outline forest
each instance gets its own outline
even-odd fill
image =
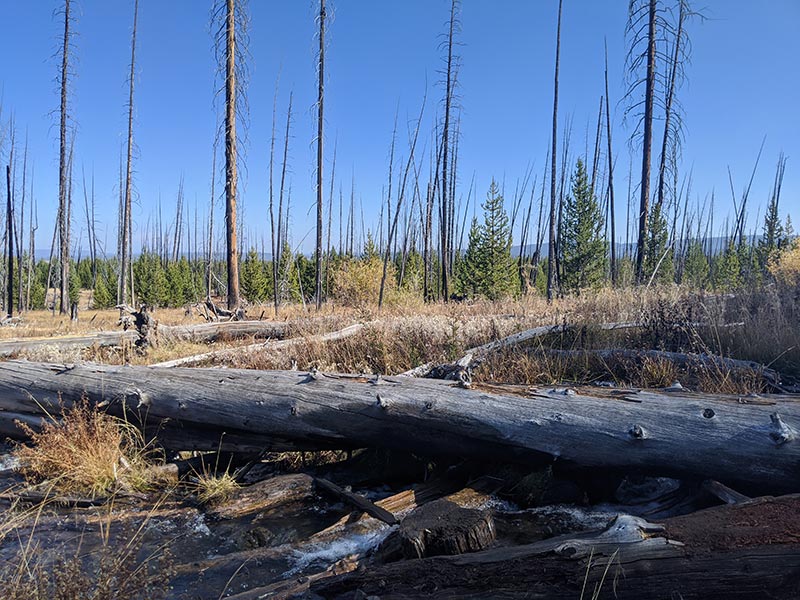
[[[548,101],[546,153],[515,178],[503,173],[471,174],[462,166],[470,128],[463,39],[468,2],[441,0],[442,25],[435,40],[439,68],[410,117],[395,110],[380,197],[364,202],[354,170],[338,161],[339,131],[325,116],[340,43],[335,16],[359,9],[335,0],[313,0],[313,64],[301,78],[315,92],[311,111],[297,107],[293,88],[284,107],[279,73],[271,106],[248,103],[256,29],[248,0],[213,0],[207,42],[216,68],[208,198],[190,201],[191,181],[182,172],[172,200],[142,201],[137,190],[147,179],[136,140],[149,134],[136,113],[142,79],[140,1],[129,0],[130,38],[115,40],[126,52],[124,122],[111,224],[94,174],[75,153],[81,123],[94,115],[75,111],[81,20],[98,8],[89,0],[57,0],[52,17],[60,34],[49,67],[55,77],[51,135],[56,162],[29,154],[27,125],[0,98],[0,160],[5,167],[6,217],[0,220],[0,300],[5,314],[0,327],[0,596],[11,599],[502,598],[788,598],[800,596],[800,445],[800,242],[790,219],[798,200],[783,192],[789,156],[764,157],[765,136],[740,189],[729,166],[726,192],[699,189],[682,153],[692,135],[686,110],[693,44],[710,12],[686,0],[629,0],[622,56],[602,44],[603,84],[583,136],[563,107],[565,0],[554,0],[553,43],[537,89]],[[41,231],[35,184],[43,164],[58,174],[53,230]],[[248,153],[248,125],[258,115],[269,120],[268,161],[258,165]],[[313,128],[312,168],[298,169],[296,129]],[[267,174],[257,209],[242,204],[248,172]],[[609,60],[624,73],[623,93],[610,95]],[[304,176],[314,199],[292,190]],[[767,169],[769,188],[753,185]]]

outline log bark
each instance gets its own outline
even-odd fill
[[[477,390],[462,389],[440,381],[322,374],[318,372],[187,369],[165,370],[134,366],[62,365],[9,361],[0,364],[0,418],[5,412],[41,416],[46,409],[52,415],[84,396],[115,414],[139,419],[168,447],[178,449],[207,448],[232,451],[341,449],[371,447],[408,450],[426,455],[445,455],[531,464],[548,457],[587,466],[649,471],[653,473],[714,479],[745,492],[754,487],[764,493],[795,491],[800,487],[800,446],[796,439],[800,423],[800,399],[794,395],[759,398],[702,395],[683,391],[663,393],[589,389],[590,395],[567,390],[498,386]]]
[[[314,582],[311,586],[312,597],[330,599],[352,598],[357,589],[363,596],[378,595],[383,600],[394,598],[523,598],[574,599],[580,597],[613,597],[621,599],[659,599],[668,598],[699,599],[792,598],[800,593],[800,546],[796,533],[800,520],[800,497],[795,495],[778,498],[764,498],[746,503],[713,508],[655,524],[627,515],[617,516],[604,531],[581,534],[571,534],[516,547],[502,547],[460,556],[436,557],[391,564]],[[598,596],[592,595],[595,588],[602,593]]]

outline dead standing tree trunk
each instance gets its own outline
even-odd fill
[[[322,260],[323,238],[323,160],[324,110],[324,88],[325,24],[327,16],[325,5],[325,0],[320,0],[319,25],[318,87],[318,102],[317,107],[318,111],[317,134],[317,178],[316,182],[317,192],[316,244],[315,271],[316,307],[318,311],[322,307]]]
[[[547,277],[547,285],[546,290],[548,302],[552,301],[554,295],[555,279],[557,270],[556,241],[556,200],[557,154],[557,125],[558,103],[558,83],[560,56],[560,39],[562,8],[563,0],[559,0],[554,79],[554,90],[552,136],[551,163],[550,215],[549,220],[548,256]]]
[[[235,311],[240,305],[238,258],[237,225],[236,217],[237,203],[237,148],[236,125],[237,83],[236,60],[237,47],[236,34],[236,0],[226,0],[225,27],[225,147],[226,169],[225,194],[226,198],[226,251],[227,273],[227,305],[229,310]]]
[[[610,267],[612,286],[615,286],[617,282],[616,259],[616,241],[615,218],[615,209],[613,179],[613,167],[612,138],[609,95],[608,82],[608,61],[607,46],[604,41],[605,53],[605,68],[604,72],[605,82],[605,99],[606,113],[607,145],[608,157],[607,155],[608,173],[609,211],[611,237],[610,244]]]
[[[119,305],[128,302],[134,303],[132,280],[132,259],[131,255],[132,241],[132,174],[133,148],[133,122],[134,100],[135,70],[135,55],[138,14],[138,0],[134,2],[134,16],[131,43],[131,57],[129,77],[128,118],[127,151],[125,185],[122,220],[122,240],[119,247],[121,255],[120,262],[120,270],[117,299]]]
[[[8,243],[7,260],[7,317],[10,319],[13,315],[14,290],[13,286],[14,276],[14,248],[12,199],[11,168],[8,164],[6,170],[7,192],[7,231],[6,231]]]
[[[456,71],[454,64],[453,50],[455,29],[458,17],[459,0],[451,0],[451,6],[447,49],[446,76],[445,87],[446,91],[444,121],[442,132],[442,163],[442,177],[440,182],[441,190],[441,215],[440,248],[442,296],[446,303],[449,299],[450,261],[451,255],[450,216],[452,212],[450,207],[451,199],[448,193],[448,174],[447,176],[451,112],[454,94]]]
[[[68,194],[68,162],[67,151],[68,87],[71,12],[71,0],[65,0],[64,7],[64,30],[61,60],[60,85],[60,127],[59,172],[59,209],[58,213],[59,223],[58,227],[59,235],[60,287],[60,314],[67,314],[69,303],[69,225]]]
[[[656,72],[656,24],[657,0],[649,0],[648,11],[647,58],[646,88],[644,105],[642,152],[642,165],[640,191],[639,228],[637,240],[636,269],[636,281],[640,284],[644,282],[644,257],[648,226],[653,128],[653,116]]]

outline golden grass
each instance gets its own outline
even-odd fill
[[[154,483],[147,468],[159,457],[155,449],[146,444],[139,430],[132,424],[102,412],[85,402],[81,402],[75,406],[65,409],[61,421],[46,421],[39,433],[24,424],[18,424],[32,440],[31,445],[18,445],[14,451],[22,465],[23,476],[31,480],[50,480],[58,490],[70,493],[86,494],[93,497],[110,493],[117,489],[148,490]]]

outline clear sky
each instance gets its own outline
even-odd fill
[[[800,68],[800,1],[704,0],[705,22],[691,22],[692,61],[679,96],[686,110],[682,170],[694,174],[693,197],[702,200],[715,188],[717,223],[732,213],[727,168],[732,172],[738,196],[746,184],[762,139],[767,139],[750,198],[763,207],[768,197],[779,151],[788,156],[781,212],[800,224]],[[331,0],[335,10],[328,35],[326,105],[326,181],[330,173],[334,137],[338,140],[337,181],[348,198],[352,174],[368,225],[375,222],[386,176],[394,112],[399,111],[399,140],[406,142],[406,123],[414,120],[427,90],[425,145],[429,152],[429,131],[441,99],[442,38],[449,12],[448,0]],[[463,1],[459,98],[462,109],[459,192],[465,195],[474,173],[479,200],[483,199],[492,177],[505,182],[507,197],[531,163],[540,183],[550,137],[557,0],[467,0]],[[215,68],[209,22],[211,0],[140,0],[136,79],[135,137],[138,148],[134,239],[139,239],[161,196],[166,223],[171,217],[180,176],[184,176],[187,211],[193,219],[195,203],[201,216],[208,212],[212,145],[215,129]],[[290,91],[294,92],[295,122],[291,143],[292,237],[295,245],[313,228],[315,137],[315,3],[310,0],[251,0],[249,116],[246,171],[243,175],[240,200],[249,242],[258,243],[267,232],[267,172],[274,89],[280,72],[278,99],[279,130]],[[73,239],[85,230],[82,203],[81,169],[94,174],[101,239],[114,252],[120,154],[126,135],[127,75],[133,0],[73,0],[77,5],[72,114],[78,127],[75,149],[76,200]],[[0,1],[5,26],[0,41],[3,123],[13,114],[20,143],[27,134],[39,216],[38,247],[48,247],[57,206],[58,132],[57,46],[63,25],[54,11],[60,1]],[[620,220],[624,218],[624,197],[627,185],[629,128],[622,121],[627,0],[564,0],[560,103],[561,125],[571,118],[573,154],[582,155],[593,130],[603,86],[603,42],[608,44]],[[398,158],[409,152],[404,142],[397,147]],[[301,246],[311,248],[312,233]]]

